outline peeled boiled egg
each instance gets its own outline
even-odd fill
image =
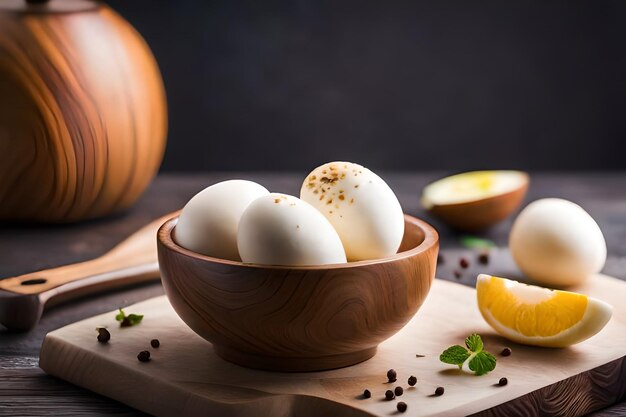
[[[237,245],[237,233],[239,221],[241,216],[250,203],[260,197],[269,195],[269,191],[262,186],[254,182],[243,180],[228,180],[209,186],[194,196],[183,208],[174,232],[174,239],[180,246],[198,253],[213,257],[231,260],[240,260]]]
[[[395,254],[399,248],[404,234],[404,220],[402,208],[394,193],[384,180],[368,169],[358,164],[347,162],[330,162],[316,168],[306,178],[301,188],[300,195],[301,199],[311,204],[329,220],[341,238],[349,261],[354,261],[383,258]]]
[[[599,226],[589,214],[577,204],[563,199],[548,198],[535,201],[522,210],[513,225],[509,239],[510,250],[515,261],[524,274],[535,281],[544,285],[561,287],[580,284],[591,275],[600,271],[603,267],[606,260],[607,250],[605,240]]]
[[[244,212],[239,223],[237,243],[242,262],[270,265],[296,266],[333,264],[346,262],[346,257],[340,238],[328,220],[311,205],[293,196],[277,193],[273,193],[257,199],[250,204]]]

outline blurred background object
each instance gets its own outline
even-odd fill
[[[167,116],[163,84],[157,64],[146,43],[130,24],[101,2],[87,0],[65,1],[61,0],[5,0],[0,3],[0,221],[10,220],[62,223],[99,217],[126,209],[132,205],[148,185],[157,171],[162,160],[166,140]]]
[[[441,170],[452,171],[505,168],[529,170],[616,170],[625,168],[626,140],[626,3],[617,0],[597,2],[567,1],[497,1],[467,2],[462,0],[386,2],[368,0],[328,1],[296,1],[106,0],[139,30],[153,49],[163,72],[170,105],[170,139],[162,171],[250,170],[302,170],[329,160],[348,159],[378,170]]]

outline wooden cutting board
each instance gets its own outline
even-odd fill
[[[223,361],[214,354],[210,344],[195,334],[178,318],[165,297],[154,298],[126,308],[126,312],[145,314],[143,322],[136,327],[120,328],[111,312],[72,324],[48,334],[43,344],[40,357],[40,367],[46,372],[154,415],[325,416],[397,415],[396,401],[408,403],[407,416],[454,416],[478,413],[482,415],[580,415],[614,403],[626,390],[626,283],[606,276],[596,276],[583,291],[609,302],[615,307],[614,316],[603,331],[588,341],[567,349],[534,348],[511,343],[496,335],[483,320],[477,308],[474,289],[450,282],[436,279],[426,302],[411,322],[396,335],[380,345],[376,357],[355,366],[331,371],[304,373],[275,373],[248,369]],[[438,361],[439,353],[451,344],[463,344],[463,339],[473,331],[483,335],[487,349],[497,355],[497,369],[479,378]],[[108,326],[112,337],[107,345],[96,342],[96,326]],[[384,401],[384,391],[399,385],[404,387],[404,395],[393,401]],[[135,357],[141,350],[151,350],[152,360],[144,364]],[[387,384],[386,371],[391,368],[397,369],[398,383]],[[513,353],[508,358],[498,355],[504,346],[511,346]],[[411,374],[418,377],[416,388],[408,388],[407,379]],[[432,395],[438,385],[445,387],[445,395],[438,397]],[[360,395],[366,387],[372,392],[372,399],[363,399]],[[152,338],[158,338],[162,345],[157,349],[149,347]],[[508,377],[508,386],[500,387],[495,385],[501,377]]]

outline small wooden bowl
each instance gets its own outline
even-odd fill
[[[428,294],[435,273],[438,250],[438,233],[429,224],[405,214],[405,234],[398,254],[384,259],[310,267],[287,267],[250,264],[208,257],[182,248],[173,241],[172,236],[178,217],[170,219],[157,232],[158,255],[163,286],[171,304],[183,321],[196,333],[212,343],[216,353],[224,359],[248,367],[280,371],[309,371],[330,369],[348,366],[367,360],[376,353],[377,345],[399,331],[416,313]]]
[[[529,178],[527,174],[522,172],[517,172],[522,180],[517,188],[504,193],[464,202],[441,204],[437,204],[427,207],[428,210],[451,227],[460,231],[475,232],[484,230],[504,220],[516,210],[517,210],[523,201],[528,189],[529,183]]]
[[[484,230],[500,222],[505,219],[519,207],[523,200],[527,190],[527,185],[525,187],[503,194],[479,200],[468,202],[435,206],[430,209],[432,213],[441,219],[447,224],[460,231],[475,232]]]

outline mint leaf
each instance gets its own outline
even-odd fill
[[[465,339],[465,343],[468,349],[474,353],[478,353],[482,351],[483,349],[483,343],[482,339],[479,335],[475,334],[471,334],[468,338]]]
[[[127,316],[127,317],[131,324],[132,325],[134,325],[140,323],[144,316],[143,315],[131,314]]]
[[[496,359],[493,355],[486,351],[482,351],[476,354],[469,362],[469,369],[475,372],[479,376],[487,373],[495,369],[496,365]]]
[[[470,249],[488,249],[494,247],[495,243],[493,241],[472,236],[466,236],[461,236],[460,241],[463,246]]]
[[[115,317],[116,321],[122,321],[126,316],[124,312],[121,308],[119,308],[119,312]]]
[[[464,363],[469,360],[468,367],[472,371],[478,376],[483,375],[495,369],[496,365],[496,358],[490,353],[484,350],[484,345],[481,337],[477,334],[472,334],[465,339],[466,348],[457,344],[452,346],[443,351],[440,356],[440,361],[446,363],[456,365],[461,369]]]
[[[134,314],[130,314],[127,316],[124,311],[120,308],[119,313],[115,316],[115,320],[120,321],[120,326],[123,327],[127,327],[135,325],[141,322],[144,316],[142,315]]]
[[[463,347],[459,345],[455,345],[450,347],[441,353],[440,357],[440,361],[449,364],[458,365],[460,369],[464,362],[470,357],[470,353]]]

